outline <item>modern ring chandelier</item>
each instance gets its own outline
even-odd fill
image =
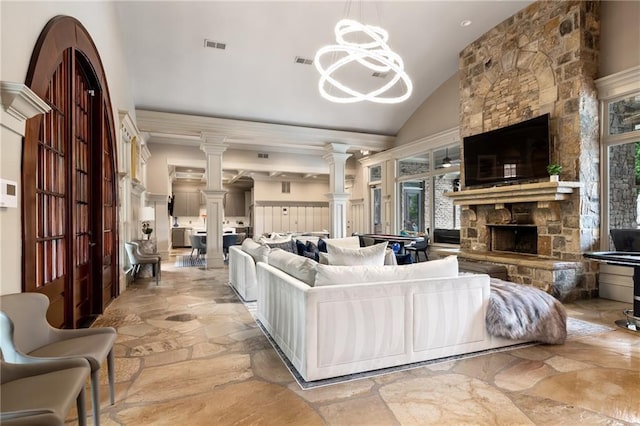
[[[387,43],[389,37],[387,31],[379,27],[364,25],[354,20],[344,19],[338,22],[335,27],[336,40],[338,44],[325,46],[318,50],[315,56],[314,63],[321,76],[319,82],[319,92],[327,100],[338,103],[353,103],[363,101],[392,104],[401,102],[409,98],[413,88],[411,80],[405,71],[402,58],[390,49]],[[394,72],[393,77],[384,85],[369,92],[363,93],[347,86],[336,79],[333,74],[343,67],[354,62],[356,62],[374,72],[383,73]],[[403,95],[392,97],[380,96],[398,84],[404,83]],[[327,67],[322,66],[321,58],[328,54],[343,54],[343,56]],[[345,36],[352,36],[361,32],[367,36],[367,41],[362,43],[345,40]],[[343,96],[335,96],[328,93],[327,87],[332,87],[340,91]]]

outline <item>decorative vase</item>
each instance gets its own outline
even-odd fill
[[[174,219],[173,227],[177,227],[179,226],[178,222],[178,218],[176,217],[172,218]]]

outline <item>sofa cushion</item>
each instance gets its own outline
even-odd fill
[[[417,279],[428,278],[435,278],[458,277],[458,262],[456,256],[450,256],[442,259],[406,265],[388,266],[390,265],[378,266],[350,266],[324,265],[320,263],[316,265],[315,286],[322,286],[340,284],[372,283],[393,281],[398,282]]]
[[[272,249],[268,256],[268,263],[273,266],[307,284],[313,286],[315,282],[316,268],[317,262],[303,256],[299,256],[293,253],[288,252],[281,249]]]
[[[320,252],[323,253],[327,253],[327,248],[326,241],[324,238],[320,238],[317,245]]]
[[[386,242],[367,247],[359,248],[354,248],[342,247],[327,243],[328,252],[328,257],[329,265],[384,265],[387,246]]]
[[[335,247],[350,248],[360,248],[360,241],[358,236],[350,236],[352,237],[338,238],[326,239],[325,241],[328,247],[330,245]]]
[[[267,262],[267,258],[270,249],[265,245],[257,242],[250,238],[246,238],[242,244],[242,250],[248,254],[253,258],[255,262]]]

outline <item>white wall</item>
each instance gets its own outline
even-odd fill
[[[395,146],[402,145],[439,132],[459,126],[459,108],[460,104],[459,85],[459,75],[457,72],[435,90],[404,124],[398,133],[395,142]]]
[[[640,1],[604,1],[600,3],[601,11],[600,63],[598,77],[603,77],[640,65]]]
[[[99,2],[11,2],[1,1],[0,6],[0,80],[24,83],[33,49],[40,33],[48,21],[56,15],[67,15],[75,17],[83,24],[93,39],[101,58],[105,70],[111,98],[116,129],[116,134],[120,137],[118,117],[118,110],[133,111],[133,102],[123,50],[123,45],[119,35],[117,14],[113,3]],[[16,209],[0,209],[0,290],[0,294],[7,294],[21,291],[21,231],[20,208]],[[3,128],[0,143],[0,177],[20,182],[20,175],[22,151],[22,137]],[[121,146],[121,142],[118,138],[118,150]]]

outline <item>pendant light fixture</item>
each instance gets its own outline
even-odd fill
[[[446,148],[446,153],[442,163],[442,167],[447,168],[448,168],[452,166],[452,162],[451,158],[448,157],[448,148]]]
[[[379,27],[368,25],[349,19],[341,19],[335,27],[336,44],[322,47],[315,55],[314,63],[321,76],[319,82],[319,92],[327,100],[338,103],[353,103],[363,101],[392,104],[401,102],[409,98],[413,88],[411,80],[405,71],[402,58],[390,49],[387,43],[389,36],[387,31]],[[368,92],[362,92],[349,87],[335,77],[335,73],[345,66],[362,66],[375,73],[384,74],[394,72],[393,77],[383,85]],[[396,85],[400,86],[401,96],[382,96]],[[327,91],[331,88],[336,89],[341,95],[332,95]],[[323,65],[322,60],[328,61],[327,56],[331,57],[334,63]],[[364,42],[351,41],[364,34]]]

